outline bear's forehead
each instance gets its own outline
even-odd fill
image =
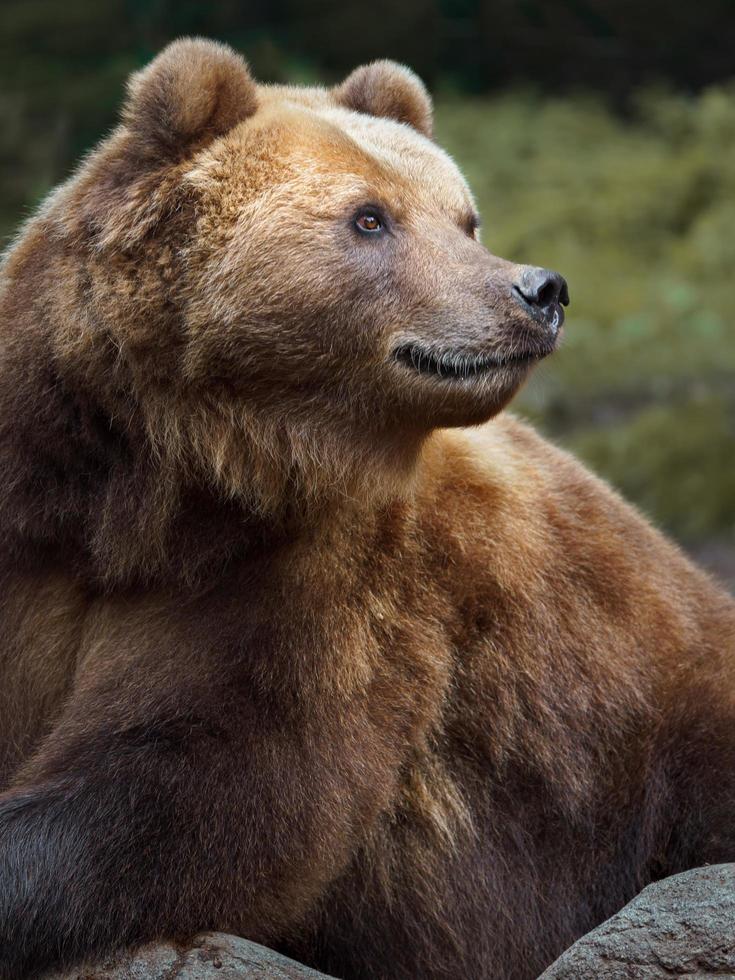
[[[473,199],[464,178],[453,160],[435,143],[407,125],[388,119],[369,116],[336,106],[320,89],[273,89],[254,117],[238,126],[225,140],[227,156],[234,166],[230,176],[237,181],[240,170],[248,175],[247,186],[251,188],[272,188],[282,181],[293,185],[294,175],[304,184],[336,197],[343,197],[346,187],[375,199],[409,208],[440,210],[453,220],[463,221],[474,208]],[[221,156],[216,171],[223,173]]]

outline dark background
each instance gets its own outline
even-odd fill
[[[369,3],[305,0],[190,2],[5,0],[0,7],[0,236],[4,242],[39,200],[114,123],[126,76],[176,36],[196,33],[227,41],[247,55],[256,76],[265,81],[336,82],[359,63],[385,56],[404,61],[422,75],[436,97],[438,138],[453,152],[478,195],[487,246],[508,258],[556,267],[568,277],[572,298],[565,348],[538,372],[515,406],[552,437],[579,453],[725,580],[735,584],[735,26],[735,0],[699,0],[685,3],[660,0],[375,0]]]

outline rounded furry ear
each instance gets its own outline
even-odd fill
[[[159,156],[176,156],[195,145],[200,145],[221,135],[255,112],[257,105],[256,85],[243,58],[227,46],[200,38],[173,41],[145,68],[131,76],[128,83],[128,98],[123,111],[123,120],[129,131],[140,140],[145,150]]]
[[[343,83],[335,89],[336,100],[341,106],[366,114],[393,119],[410,125],[428,137],[432,137],[432,103],[427,91],[421,80],[408,68],[393,61],[381,60],[361,67],[352,72]]]

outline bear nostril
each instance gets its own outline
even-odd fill
[[[567,284],[565,279],[558,273],[547,269],[534,267],[525,267],[518,281],[514,285],[514,290],[529,305],[543,310],[558,304],[567,305],[569,301]]]
[[[538,291],[538,303],[542,306],[546,306],[558,300],[560,293],[560,291],[552,281],[547,281]]]

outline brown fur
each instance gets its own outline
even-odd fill
[[[512,299],[518,267],[490,255],[476,240],[473,200],[455,166],[430,140],[430,105],[421,84],[405,69],[384,63],[360,69],[334,91],[256,86],[238,56],[206,41],[181,41],[134,79],[121,126],[41,208],[4,259],[0,300],[0,673],[0,979],[10,980],[151,939],[216,927],[266,942],[343,978],[531,978],[576,937],[619,907],[652,878],[704,862],[735,859],[735,608],[731,600],[614,494],[571,459],[502,411],[526,374],[513,352],[549,353],[548,333]],[[480,380],[451,382],[410,370],[393,356],[407,342],[500,359]],[[379,240],[359,237],[351,218],[364,205],[383,212],[389,230]]]

